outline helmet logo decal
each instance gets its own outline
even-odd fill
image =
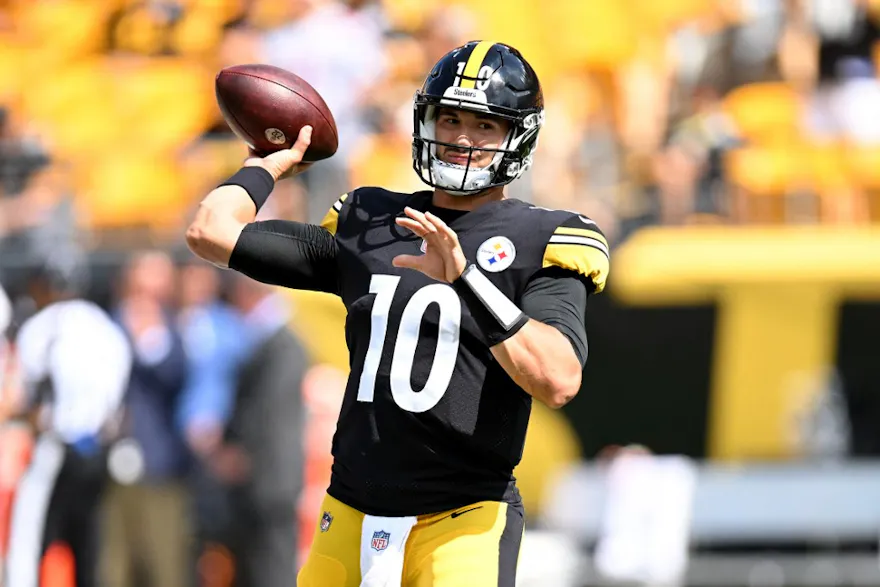
[[[529,115],[524,118],[523,123],[524,128],[528,130],[537,126],[542,126],[545,121],[545,114],[543,110],[541,110],[540,113],[533,113]]]
[[[487,100],[485,92],[475,89],[468,89],[457,87],[450,87],[445,94],[446,96],[451,97],[460,98],[479,101],[485,103]]]
[[[452,86],[445,90],[444,97],[440,102],[440,104],[456,108],[465,108],[489,112],[487,105],[488,101],[486,93],[478,89],[463,88]]]

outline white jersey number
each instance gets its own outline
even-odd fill
[[[432,409],[445,394],[451,380],[458,354],[461,317],[461,300],[451,287],[437,283],[420,288],[408,301],[401,317],[400,324],[394,343],[394,348],[390,372],[390,387],[393,398],[399,407],[410,412],[421,413]],[[388,275],[372,275],[369,292],[376,294],[372,309],[370,340],[359,383],[357,401],[373,402],[376,376],[386,339],[389,313],[394,295],[401,277]],[[411,376],[415,351],[419,338],[421,322],[427,307],[434,302],[440,307],[438,338],[433,362],[424,388],[418,392],[412,389]]]

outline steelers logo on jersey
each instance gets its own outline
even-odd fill
[[[478,249],[477,254],[477,261],[480,267],[485,270],[491,272],[499,272],[508,268],[513,262],[516,255],[516,251],[514,245],[508,238],[501,236],[494,236],[483,242]]]

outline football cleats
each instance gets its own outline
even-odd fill
[[[454,195],[472,195],[489,188],[504,185],[520,177],[531,164],[540,129],[544,121],[544,107],[542,90],[537,75],[529,64],[514,47],[490,41],[472,41],[446,54],[436,63],[414,100],[413,168],[425,183]],[[465,147],[437,141],[435,131],[436,115],[441,106],[487,113],[510,121],[510,131],[498,148]],[[441,161],[437,152],[437,145],[449,146],[468,151],[468,161],[464,166]],[[475,151],[495,152],[489,166],[480,169],[471,165]]]

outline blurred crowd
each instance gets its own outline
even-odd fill
[[[213,78],[223,66],[266,62],[299,74],[321,93],[334,115],[340,135],[340,152],[296,178],[281,181],[260,216],[318,222],[343,191],[373,184],[401,191],[425,189],[411,167],[412,97],[432,64],[449,49],[473,39],[493,39],[516,46],[536,68],[544,87],[547,115],[533,169],[509,188],[510,195],[544,206],[577,210],[595,218],[615,247],[644,226],[702,224],[871,224],[880,220],[880,0],[219,0],[0,0],[0,283],[14,295],[8,314],[13,326],[34,309],[21,304],[26,272],[63,250],[93,261],[101,254],[118,254],[119,271],[89,277],[82,263],[69,275],[92,284],[87,293],[108,310],[130,339],[135,358],[104,506],[110,510],[100,573],[114,586],[146,573],[153,584],[172,587],[198,576],[202,585],[228,585],[241,568],[249,530],[299,532],[298,546],[305,549],[329,472],[328,450],[346,374],[323,363],[339,347],[305,358],[328,329],[311,310],[293,318],[310,337],[300,341],[285,327],[297,305],[251,281],[193,262],[183,247],[183,229],[199,199],[238,168],[247,150],[224,123],[214,101]],[[25,461],[28,438],[7,427],[0,462],[0,522],[9,515],[11,491]],[[12,411],[21,392],[13,366],[14,344],[0,347],[1,419]],[[563,425],[547,419],[547,455],[575,455]],[[268,343],[280,345],[276,367],[264,365]],[[524,496],[533,494],[523,474]]]
[[[308,548],[315,517],[329,479],[329,449],[346,377],[339,369],[310,361],[305,348],[290,328],[292,305],[279,291],[237,274],[226,273],[193,258],[176,259],[158,248],[132,253],[114,279],[108,313],[130,344],[132,357],[104,354],[100,371],[127,373],[121,402],[111,401],[95,387],[83,394],[60,397],[57,381],[48,397],[27,382],[28,360],[18,333],[28,317],[52,307],[76,302],[85,291],[87,266],[71,262],[61,270],[53,258],[26,274],[23,291],[10,304],[0,287],[0,325],[7,324],[10,338],[0,349],[0,578],[5,554],[10,573],[15,562],[10,546],[15,539],[15,502],[36,495],[19,483],[30,459],[32,469],[43,438],[58,438],[79,455],[82,435],[57,424],[59,418],[81,418],[90,413],[102,419],[98,441],[110,482],[95,490],[98,504],[92,524],[98,543],[86,562],[70,539],[79,566],[94,562],[97,584],[106,585],[291,585],[296,574],[296,550]],[[63,308],[48,352],[56,369],[65,369],[61,345],[95,345],[102,342],[81,327],[65,337]],[[43,584],[69,585],[73,567],[68,550],[55,556],[47,552],[43,571],[57,577]],[[50,376],[71,382],[101,375],[51,371]],[[59,476],[54,495],[74,494]],[[53,497],[43,514],[51,520],[59,502]],[[29,421],[37,432],[31,436]]]
[[[880,182],[877,44],[880,3],[872,0],[565,0],[539,4],[529,0],[470,2],[454,0],[5,0],[0,3],[0,231],[7,246],[69,238],[78,230],[91,247],[179,243],[182,223],[204,192],[237,168],[245,151],[223,122],[213,100],[213,77],[224,66],[252,62],[271,63],[298,73],[317,88],[333,111],[340,133],[340,153],[280,188],[264,214],[317,221],[340,193],[359,185],[378,184],[403,191],[422,188],[411,168],[412,96],[432,63],[448,49],[473,38],[492,38],[518,46],[537,69],[546,90],[547,120],[533,171],[510,189],[512,196],[592,214],[617,243],[643,225],[702,223],[867,223],[878,219],[876,192]]]

